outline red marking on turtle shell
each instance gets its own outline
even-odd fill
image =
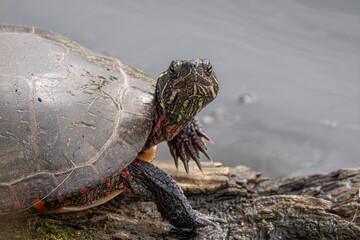
[[[120,173],[124,179],[126,177],[126,173],[124,172],[120,172]]]
[[[15,192],[13,188],[14,187],[9,186],[10,195],[13,197],[15,197]]]
[[[58,190],[57,197],[60,198],[62,194],[62,190],[60,190],[62,189]]]
[[[82,188],[81,188],[80,192],[83,194],[85,194],[89,192],[90,190],[88,188],[84,187]]]
[[[13,206],[13,209],[16,210],[17,209],[21,206],[19,202],[15,202]],[[0,214],[1,216],[1,212]]]
[[[60,211],[64,208],[58,208],[54,211]]]
[[[64,206],[70,205],[71,203],[71,201],[70,200],[66,200],[64,204]]]
[[[136,173],[141,174],[141,172],[139,171]]]
[[[47,211],[46,207],[44,205],[43,201],[40,200],[40,199],[36,199],[31,202],[36,209],[40,212],[44,212]]]
[[[27,185],[23,186],[21,189],[21,193],[24,193],[26,191],[27,187]]]
[[[108,177],[107,182],[107,187],[110,187],[110,179]]]
[[[108,192],[104,195],[106,195],[106,197],[110,195],[110,193]]]

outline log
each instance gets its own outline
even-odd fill
[[[186,174],[182,168],[176,170],[172,161],[162,161],[155,164],[174,178],[184,191],[194,208],[206,214],[224,219],[227,223],[220,224],[220,229],[210,227],[194,230],[177,229],[161,218],[154,203],[139,198],[129,193],[125,193],[98,207],[80,212],[37,217],[33,217],[13,224],[6,223],[6,228],[0,224],[0,236],[14,237],[14,230],[26,225],[25,230],[15,231],[17,235],[29,239],[46,236],[59,238],[65,234],[69,240],[73,235],[75,239],[226,239],[360,239],[360,168],[349,168],[327,173],[277,179],[269,179],[245,166],[230,167],[224,167],[219,163],[202,163],[203,172],[198,170],[195,163],[190,163],[190,174]]]

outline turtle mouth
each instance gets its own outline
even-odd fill
[[[189,76],[188,78],[186,77],[180,79],[176,79],[173,84],[174,89],[180,89],[197,86],[204,87],[210,87],[214,85],[214,80],[210,78],[205,78],[201,75],[197,73],[195,73],[195,76]]]

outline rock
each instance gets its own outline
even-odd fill
[[[243,94],[239,96],[238,101],[243,104],[249,104],[254,102],[255,101],[255,97],[251,94],[249,93],[243,93]]]

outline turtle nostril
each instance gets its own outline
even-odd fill
[[[195,69],[197,65],[196,61],[188,61],[187,64],[186,64],[189,69],[194,70]]]

